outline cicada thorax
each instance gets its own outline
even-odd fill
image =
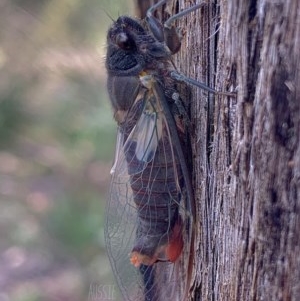
[[[107,41],[108,47],[106,61],[106,68],[108,72],[108,77],[107,86],[111,102],[115,112],[120,111],[126,111],[130,110],[141,91],[140,75],[145,72],[154,74],[163,81],[168,82],[169,76],[166,76],[167,71],[171,65],[170,60],[170,52],[164,43],[157,41],[144,25],[137,20],[124,16],[120,16],[110,29],[107,36]]]

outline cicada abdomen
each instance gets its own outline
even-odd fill
[[[122,294],[126,300],[140,301],[187,300],[192,261],[193,231],[192,191],[184,153],[182,147],[184,143],[185,129],[184,123],[179,113],[179,108],[175,101],[180,101],[175,83],[170,74],[174,69],[170,61],[170,51],[162,41],[150,30],[137,20],[127,17],[119,17],[109,30],[107,39],[108,45],[106,64],[108,75],[108,88],[118,127],[118,134],[115,160],[112,170],[110,196],[107,206],[107,220],[105,234],[107,247],[112,267]],[[156,21],[149,25],[155,27]]]
[[[182,223],[179,211],[182,196],[181,191],[181,185],[183,182],[179,161],[173,147],[164,114],[157,101],[150,90],[145,96],[145,106],[149,106],[148,110],[145,108],[135,128],[137,136],[131,135],[127,138],[124,149],[133,197],[137,214],[137,225],[135,241],[131,253],[131,263],[138,267],[142,264],[147,265],[151,265],[158,261],[169,261],[174,262],[180,255],[182,248]]]

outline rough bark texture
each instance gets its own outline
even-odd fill
[[[191,115],[193,126],[192,139],[194,162],[194,183],[198,217],[197,223],[198,233],[196,272],[193,300],[300,300],[300,104],[299,52],[300,48],[300,4],[298,0],[284,1],[255,1],[208,1],[207,6],[178,23],[187,30],[181,52],[177,57],[177,67],[187,75],[204,82],[218,90],[237,89],[237,98],[207,96],[205,92],[194,87],[191,102]],[[179,1],[179,9],[192,5],[187,1]]]
[[[264,300],[300,300],[300,79],[299,64],[300,40],[300,4],[298,0],[259,1],[218,0],[208,2],[204,7],[177,22],[186,31],[180,53],[174,57],[180,71],[220,91],[237,90],[236,98],[221,96],[216,97],[193,87],[190,103],[192,128],[193,181],[197,208],[197,241],[194,290],[192,300]],[[168,9],[173,12],[193,5],[192,1],[169,0]]]

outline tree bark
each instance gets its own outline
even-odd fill
[[[197,208],[196,225],[197,232],[195,272],[191,300],[219,301],[230,300],[278,300],[295,301],[300,300],[300,94],[299,52],[300,48],[300,2],[296,0],[253,0],[249,1],[227,0],[208,1],[206,6],[177,21],[179,27],[185,30],[181,50],[174,58],[179,71],[190,77],[198,80],[219,91],[236,91],[236,97],[214,96],[193,86],[190,101],[190,113],[193,127],[191,132],[193,163],[193,183]],[[169,0],[167,7],[168,13],[175,13],[194,4],[183,0]]]
[[[209,2],[206,6],[179,21],[179,26],[186,29],[181,51],[175,58],[179,70],[189,76],[203,82],[219,91],[237,90],[236,98],[210,95],[196,88],[192,88],[191,109],[192,130],[193,180],[197,210],[197,225],[198,233],[193,300],[300,300],[300,143],[300,88],[299,73],[300,27],[300,4],[298,0],[284,1],[255,1],[222,0]],[[192,5],[186,1],[179,1],[179,10]]]

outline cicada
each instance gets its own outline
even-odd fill
[[[106,213],[107,218],[105,233],[107,249],[113,271],[124,299],[138,301],[187,300],[189,292],[193,262],[194,218],[195,216],[193,194],[186,156],[190,156],[186,141],[186,133],[187,129],[184,106],[177,88],[177,81],[185,78],[176,71],[170,57],[180,49],[180,40],[174,37],[175,31],[173,27],[165,27],[153,16],[152,11],[167,1],[163,0],[148,10],[146,20],[142,21],[125,16],[119,17],[108,30],[106,65],[108,76],[107,86],[118,127],[117,141],[114,164],[111,171],[112,177],[109,197]],[[177,15],[182,15],[200,7],[199,5]]]

